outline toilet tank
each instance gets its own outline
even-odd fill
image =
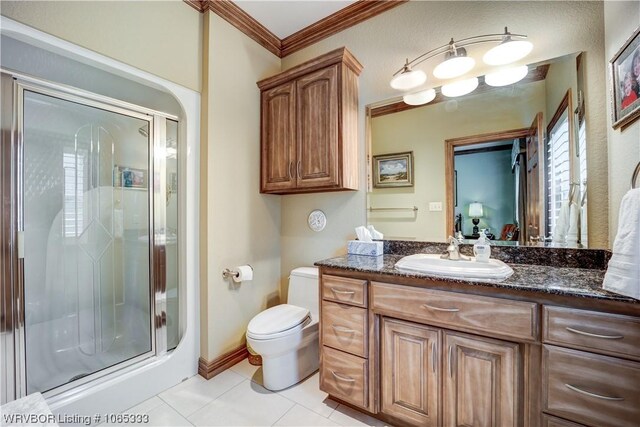
[[[287,303],[293,305],[309,309],[314,320],[319,319],[319,277],[318,268],[314,267],[300,267],[291,271],[289,278],[288,297]]]

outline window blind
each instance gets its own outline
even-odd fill
[[[570,174],[570,142],[567,110],[565,110],[550,132],[546,145],[547,177],[546,193],[547,195],[547,226],[548,234],[552,235],[558,219],[562,202],[568,199],[571,179]]]

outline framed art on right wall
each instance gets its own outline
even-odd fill
[[[640,26],[614,56],[610,62],[611,97],[612,103],[612,125],[614,129],[623,128],[634,122],[640,115]]]

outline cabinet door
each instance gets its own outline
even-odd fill
[[[309,74],[296,81],[297,101],[297,139],[298,157],[296,167],[298,188],[339,186],[339,177],[338,153],[339,145],[338,112],[338,65]]]
[[[383,318],[382,325],[381,372],[381,388],[382,412],[396,418],[406,424],[424,426],[439,426],[438,418],[439,396],[440,383],[439,362],[440,333],[438,329],[400,321]]]
[[[504,427],[521,425],[519,417],[518,385],[521,377],[520,370],[518,344],[468,335],[445,332],[444,340],[446,353],[443,365],[444,384],[443,409],[445,426]]]
[[[290,82],[261,93],[261,110],[262,114],[261,121],[261,192],[269,192],[290,189],[295,187],[296,148],[295,129],[295,82]]]

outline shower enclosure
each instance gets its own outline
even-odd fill
[[[3,401],[38,392],[55,395],[103,378],[119,370],[163,354],[177,346],[180,339],[178,236],[178,135],[179,123],[176,117],[78,90],[2,72],[2,142],[1,157],[2,199],[1,238],[2,316],[0,320],[2,351]]]

